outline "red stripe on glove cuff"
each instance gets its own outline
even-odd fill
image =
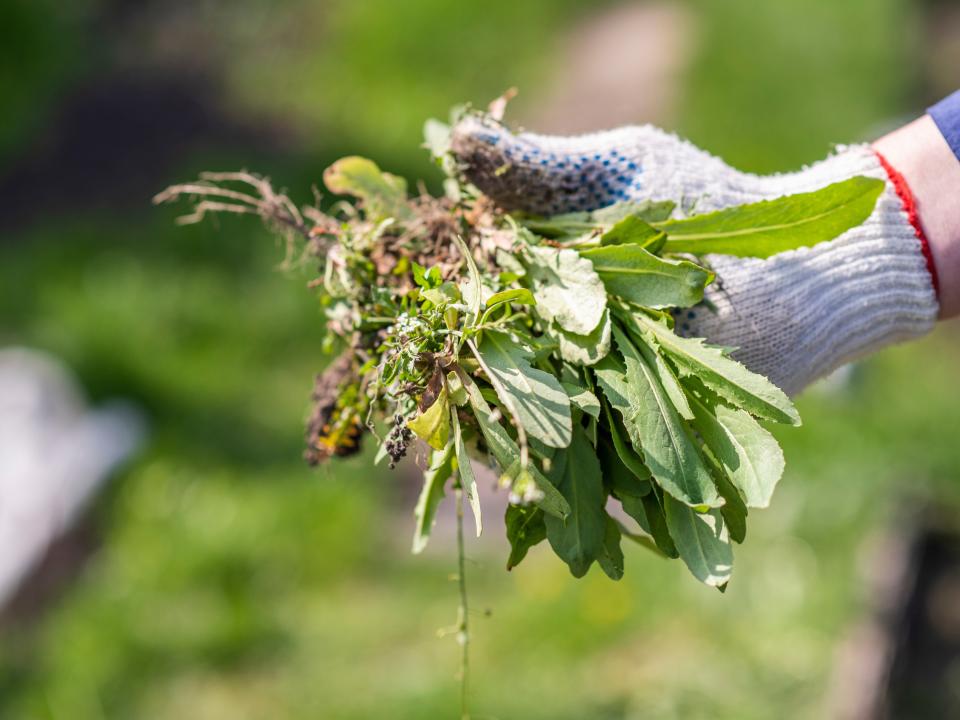
[[[906,180],[886,159],[881,153],[874,151],[879,161],[886,172],[898,195],[908,216],[910,222],[920,243],[922,251],[935,293],[939,296],[939,280],[929,243],[918,214],[916,200]]]

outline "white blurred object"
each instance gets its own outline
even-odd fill
[[[29,349],[0,349],[0,608],[9,600],[23,579],[43,556],[50,544],[67,531],[112,470],[138,447],[144,435],[143,417],[131,406],[123,403],[112,403],[97,409],[89,409],[76,382],[66,367],[50,355]]]

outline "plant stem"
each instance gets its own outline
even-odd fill
[[[457,639],[461,646],[460,686],[461,702],[461,720],[469,720],[468,697],[469,651],[468,601],[465,570],[464,527],[463,488],[458,484],[455,491],[456,499],[457,534],[458,556],[458,580],[460,601],[458,610]]]

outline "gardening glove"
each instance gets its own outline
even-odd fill
[[[833,240],[762,259],[712,255],[705,258],[718,277],[707,289],[704,305],[676,312],[676,332],[687,337],[704,337],[713,344],[736,348],[733,356],[792,395],[836,368],[890,344],[923,335],[933,327],[938,313],[935,272],[906,184],[869,145],[840,146],[831,157],[797,172],[766,177],[741,172],[685,141],[652,126],[632,126],[572,138],[512,133],[494,120],[470,116],[453,129],[452,148],[473,183],[502,206],[543,215],[600,208],[622,200],[675,201],[680,217],[817,189],[859,175],[883,179],[888,184],[868,221]]]

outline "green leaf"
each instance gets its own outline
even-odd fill
[[[620,526],[613,518],[606,516],[605,534],[601,553],[597,556],[597,562],[606,575],[613,580],[620,580],[624,573],[624,557],[620,542],[621,536]]]
[[[589,260],[602,280],[608,292],[636,304],[651,308],[686,307],[699,303],[703,298],[704,287],[714,278],[711,273],[694,263],[684,260],[672,260],[660,258],[637,245],[613,245],[581,251],[581,256]]]
[[[454,452],[453,443],[448,443],[444,449],[432,452],[429,468],[425,473],[423,487],[414,512],[416,520],[416,527],[411,551],[415,554],[420,553],[426,546],[436,518],[437,509],[444,496],[444,485],[453,474]]]
[[[647,363],[651,368],[670,399],[673,405],[681,417],[686,420],[694,420],[694,415],[689,402],[686,391],[680,383],[674,371],[659,350],[655,340],[649,335],[639,337],[637,346],[641,351]]]
[[[460,481],[460,485],[467,497],[475,522],[477,538],[481,535],[482,527],[481,509],[476,480],[471,463],[463,438],[457,408],[453,407],[450,414],[453,431],[453,442],[455,451],[456,463]]]
[[[425,290],[439,287],[443,282],[440,267],[434,266],[429,269],[413,261],[412,266],[412,273],[415,284],[419,287]]]
[[[601,434],[597,445],[597,455],[601,465],[603,481],[608,490],[618,498],[627,497],[641,497],[651,491],[651,483],[649,479],[640,479],[625,466],[608,436]]]
[[[493,294],[486,302],[486,307],[491,308],[502,303],[509,302],[526,305],[535,305],[536,302],[532,293],[527,288],[516,288],[514,289],[506,290]]]
[[[459,376],[456,372],[451,370],[446,374],[446,381],[450,400],[459,406],[463,406],[467,404],[467,395],[462,382]]]
[[[324,182],[331,193],[352,195],[362,200],[365,210],[376,223],[389,218],[395,218],[402,221],[412,219],[413,215],[407,203],[407,189],[406,182],[403,178],[384,172],[371,160],[356,156],[348,156],[337,161],[324,171]]]
[[[501,269],[500,277],[502,282],[511,282],[515,280],[526,276],[526,269],[514,253],[498,247],[495,253],[495,265]],[[504,280],[504,275],[508,276],[509,280]]]
[[[624,201],[590,212],[576,212],[557,215],[549,218],[531,218],[523,221],[526,227],[546,237],[565,238],[575,237],[596,231],[603,233],[627,217],[635,216],[648,223],[667,221],[675,208],[675,203],[671,201]]]
[[[648,467],[644,464],[643,459],[632,446],[621,424],[616,421],[608,403],[604,403],[603,407],[613,447],[623,466],[639,481],[648,481],[652,476]]]
[[[579,385],[561,381],[561,385],[569,397],[571,404],[584,412],[594,418],[599,418],[601,408],[599,400],[593,392]]]
[[[700,514],[690,507],[665,494],[664,501],[667,526],[679,554],[693,575],[703,583],[716,587],[722,586],[729,581],[732,569],[733,555],[727,529],[720,510],[716,509]]]
[[[625,244],[635,244],[645,247],[659,243],[665,236],[664,232],[655,228],[636,215],[629,215],[617,223],[602,235],[600,241],[601,246]]]
[[[442,386],[441,390],[433,404],[413,420],[407,422],[407,427],[436,450],[443,450],[447,444],[450,429],[449,418],[449,402],[446,387]]]
[[[639,498],[629,496],[621,498],[621,504],[625,512],[633,518],[639,525],[653,540],[657,548],[665,555],[670,558],[678,558],[679,554],[668,530],[664,511],[661,504],[662,494],[655,490]]]
[[[726,503],[720,509],[731,539],[735,542],[740,543],[744,542],[746,535],[746,522],[748,510],[741,495],[721,468],[714,466],[712,469],[718,489]]]
[[[870,216],[885,185],[882,180],[860,176],[808,193],[804,193],[737,207],[680,220],[672,220],[656,225],[668,235],[663,251],[701,255],[711,253],[763,258],[795,248],[812,246],[820,242],[832,240],[848,230],[861,224]]]
[[[412,264],[412,273],[415,284],[421,288],[427,288],[431,287],[430,283],[427,276],[427,272],[426,268],[418,263],[414,262]]]
[[[518,459],[519,451],[516,444],[498,420],[499,410],[495,413],[483,398],[476,384],[465,376],[461,376],[473,411],[479,427],[490,452],[504,471]]]
[[[625,426],[634,446],[641,447],[646,465],[660,486],[674,497],[692,506],[717,506],[722,502],[697,448],[691,441],[677,412],[649,364],[616,324],[613,330],[617,345],[624,357],[625,368],[622,372],[613,364],[600,368],[609,358],[595,368],[599,382],[612,406],[621,412]]]
[[[663,201],[644,200],[640,201],[630,200],[620,202],[591,212],[593,219],[603,226],[612,225],[628,216],[635,216],[649,223],[665,221],[669,218],[676,206],[675,202],[669,200]]]
[[[507,563],[507,571],[511,570],[519,564],[525,557],[529,549],[542,541],[546,538],[546,528],[543,511],[539,508],[508,505],[506,510],[505,521],[507,538],[511,546],[511,550]]]
[[[691,397],[695,420],[694,424],[705,443],[735,486],[742,492],[748,507],[763,508],[768,507],[772,494],[784,471],[785,463],[782,449],[774,437],[746,412],[715,403],[708,406]]]
[[[611,321],[608,313],[605,309],[602,320],[595,330],[587,335],[579,335],[567,331],[553,323],[546,326],[546,335],[556,341],[560,357],[565,361],[579,365],[591,366],[607,355],[610,349],[611,335]]]
[[[590,262],[571,249],[558,250],[553,248],[532,246],[528,250],[528,276],[537,304],[537,313],[548,322],[554,321],[565,330],[580,335],[588,335],[597,328],[603,318],[606,302],[606,291],[603,283]]]
[[[725,355],[723,349],[706,345],[702,339],[681,338],[664,325],[641,313],[631,318],[639,327],[652,333],[662,351],[671,357],[682,376],[691,376],[697,378],[707,387],[728,401],[753,415],[778,422],[800,426],[800,417],[790,400],[783,392],[764,377],[750,371],[741,364]]]
[[[591,564],[603,553],[606,529],[605,498],[599,464],[593,449],[581,428],[578,426],[574,429],[565,462],[556,463],[549,476],[571,507],[570,515],[564,520],[551,516],[545,518],[548,539],[556,554],[567,563],[575,578],[585,575]]]
[[[475,324],[479,318],[482,301],[483,288],[478,268],[470,250],[460,236],[456,235],[454,239],[459,251],[467,266],[468,272],[468,282],[462,283],[461,288],[463,297],[473,318]]]
[[[495,405],[499,403],[499,399],[496,391],[491,387],[485,387],[479,390],[482,396],[486,401]]]
[[[563,448],[570,443],[572,423],[569,398],[555,376],[533,367],[529,363],[532,353],[514,342],[508,335],[494,331],[485,331],[479,347],[475,346],[479,356],[501,401],[516,417],[527,433],[550,447]]]
[[[528,447],[532,454],[536,457],[547,460],[551,459],[557,454],[558,449],[546,445],[535,438],[528,437]]]
[[[420,296],[437,306],[442,306],[451,303],[458,302],[461,298],[460,290],[457,285],[451,282],[447,281],[437,287],[421,290]]]
[[[479,388],[471,378],[461,371],[461,379],[469,398],[470,405],[487,446],[502,470],[513,479],[520,472],[519,448],[500,423],[492,418],[492,410],[484,399]],[[532,463],[528,468],[528,472],[539,489],[542,496],[536,503],[544,512],[562,518],[567,516],[570,511],[569,504],[556,488]],[[514,473],[509,472],[515,467]]]

